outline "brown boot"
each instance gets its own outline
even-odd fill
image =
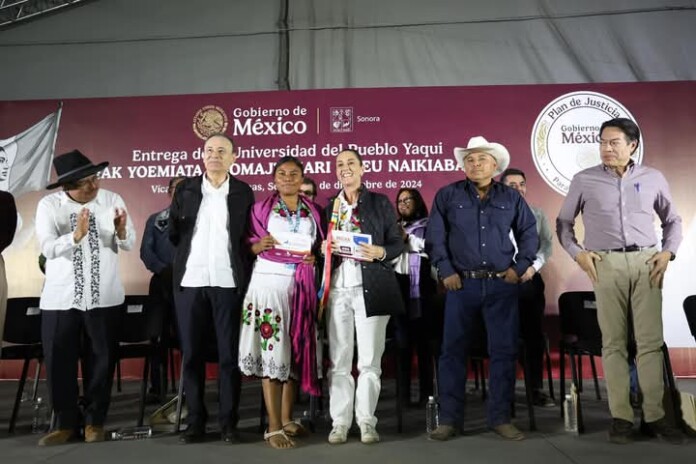
[[[448,425],[439,425],[436,429],[429,434],[428,438],[431,440],[442,441],[446,441],[453,437],[457,435],[458,430],[454,426]]]
[[[41,438],[38,442],[38,446],[48,446],[59,445],[67,443],[74,435],[74,431],[70,429],[59,429],[49,433]]]
[[[517,427],[510,423],[506,423],[493,427],[492,430],[501,437],[508,440],[517,441],[524,440],[525,436]]]
[[[105,432],[103,426],[87,425],[84,432],[85,443],[101,442],[105,440]]]

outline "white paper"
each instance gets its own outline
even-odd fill
[[[273,247],[276,249],[297,253],[310,253],[312,245],[312,237],[306,234],[295,233],[291,232],[277,232],[272,235],[279,242]]]
[[[372,245],[372,240],[371,235],[365,234],[334,230],[332,231],[333,241],[336,243],[338,251],[334,252],[335,255],[356,259],[365,259],[365,257],[360,254],[359,247],[360,244],[365,244]]]
[[[143,305],[127,305],[127,313],[142,313],[143,311]]]
[[[40,308],[36,307],[28,307],[26,313],[27,316],[34,316],[42,314]]]

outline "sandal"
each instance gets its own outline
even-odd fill
[[[291,438],[309,436],[309,431],[298,421],[290,421],[283,424],[282,429],[288,437],[293,437]]]
[[[291,448],[295,447],[295,442],[291,440],[283,429],[281,429],[272,432],[264,431],[264,440],[267,441],[270,446],[277,449],[284,449]],[[273,440],[274,436],[280,438],[280,443],[289,445],[287,446],[278,446],[273,442],[278,443],[278,439]]]

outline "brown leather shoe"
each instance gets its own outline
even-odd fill
[[[451,438],[456,436],[458,431],[454,426],[448,425],[439,425],[436,429],[429,434],[428,438],[431,440],[442,441],[446,441]]]
[[[43,436],[38,442],[38,446],[48,446],[59,445],[67,443],[74,435],[74,431],[71,429],[58,429]]]
[[[84,433],[85,443],[101,442],[105,440],[105,432],[103,426],[86,425]]]
[[[497,434],[503,438],[514,441],[519,441],[525,439],[525,435],[514,425],[510,423],[506,423],[493,427],[492,430]]]

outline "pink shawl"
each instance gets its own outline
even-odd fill
[[[314,265],[307,264],[302,261],[303,255],[293,254],[283,250],[269,249],[258,256],[273,262],[297,264],[294,277],[294,286],[291,299],[291,310],[290,335],[292,342],[293,360],[299,374],[301,387],[306,392],[313,395],[321,395],[321,388],[317,373],[316,346],[316,327],[317,319],[316,310],[317,306]],[[277,192],[266,199],[255,203],[252,207],[249,230],[248,242],[252,244],[256,243],[269,233],[267,229],[273,206],[280,200]],[[325,237],[321,228],[321,214],[317,205],[301,195],[299,200],[309,208],[316,225],[317,237],[320,241]]]

